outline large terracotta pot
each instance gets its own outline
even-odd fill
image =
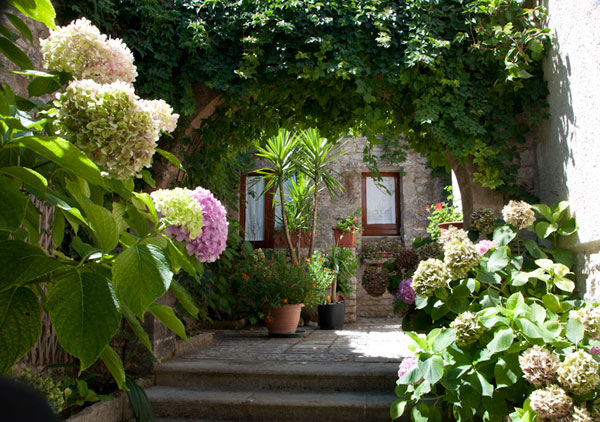
[[[294,334],[298,326],[300,318],[301,310],[304,304],[294,304],[290,305],[285,305],[282,307],[275,309],[270,312],[265,324],[270,334]]]
[[[279,232],[275,232],[273,235],[273,248],[286,248],[288,247],[285,236],[285,233]],[[308,248],[310,244],[311,232],[301,232],[300,239],[300,248]],[[297,243],[298,237],[298,233],[294,233],[290,235],[293,247],[295,248]]]
[[[356,233],[347,232],[342,235],[342,231],[337,227],[333,227],[334,239],[335,244],[339,247],[355,248],[356,239]]]

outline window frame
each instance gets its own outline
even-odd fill
[[[265,195],[264,208],[264,225],[265,229],[263,241],[247,241],[257,248],[273,248],[273,236],[274,228],[275,212],[273,204],[275,188],[272,186]],[[240,234],[243,240],[245,238],[246,206],[246,197],[247,193],[246,189],[248,176],[259,176],[261,175],[255,172],[249,172],[251,173],[241,175],[240,188]]]
[[[400,196],[400,174],[397,172],[380,172],[380,177],[393,177],[395,188],[394,200],[396,221],[395,224],[367,224],[367,178],[372,178],[376,176],[369,172],[364,172],[361,174],[362,182],[362,190],[361,194],[362,198],[362,216],[363,236],[396,236],[401,234]]]

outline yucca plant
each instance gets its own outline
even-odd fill
[[[270,166],[257,171],[258,174],[262,176],[261,180],[265,180],[265,186],[261,195],[263,195],[274,186],[278,189],[279,195],[279,200],[282,210],[282,221],[287,245],[292,260],[296,260],[297,256],[293,248],[288,223],[286,208],[284,189],[284,185],[286,181],[292,178],[297,171],[296,165],[298,137],[292,132],[280,128],[277,135],[268,138],[265,145],[256,144],[257,156],[265,159]]]
[[[317,129],[308,129],[299,132],[299,148],[301,152],[298,163],[301,172],[307,175],[314,185],[313,198],[312,229],[308,256],[312,256],[316,234],[317,218],[319,193],[323,185],[331,196],[335,197],[339,196],[344,192],[344,188],[339,182],[330,172],[328,168],[333,162],[346,152],[344,149],[334,149],[335,144],[320,136]]]

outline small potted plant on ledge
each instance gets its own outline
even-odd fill
[[[351,215],[341,219],[333,229],[335,245],[339,247],[354,248],[356,240],[356,234],[362,231],[361,223],[362,215],[362,209],[360,208]]]
[[[353,250],[349,248],[341,248],[333,244],[331,251],[327,256],[325,266],[333,270],[335,276],[328,290],[326,299],[322,304],[318,306],[319,326],[322,329],[333,329],[338,330],[343,329],[345,317],[345,297],[352,293],[354,288],[351,282],[351,278],[355,275],[359,267],[359,262]]]
[[[320,253],[315,252],[311,258],[300,261],[288,259],[284,250],[265,251],[259,249],[239,262],[238,272],[242,282],[241,297],[245,298],[250,320],[253,324],[263,319],[270,335],[275,336],[283,336],[295,334],[299,322],[301,309],[304,306],[315,306],[321,301],[325,291],[333,279],[335,273],[324,266],[324,260]]]
[[[367,243],[363,242],[360,252],[360,256],[366,265],[382,266],[384,262],[395,256],[402,247],[399,240],[384,238],[379,240]]]
[[[444,188],[448,193],[447,202],[438,202],[434,204],[425,206],[425,208],[429,215],[426,217],[430,222],[426,230],[434,240],[437,240],[442,232],[446,231],[450,227],[463,228],[463,220],[462,211],[452,204],[453,197],[451,185]]]

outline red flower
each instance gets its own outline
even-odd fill
[[[426,205],[425,209],[428,210],[429,210],[429,205]]]
[[[358,222],[358,218],[356,217],[355,216],[353,221],[355,222]]]
[[[435,209],[436,210],[441,210],[442,208],[442,204],[438,202],[437,204],[436,202]]]

